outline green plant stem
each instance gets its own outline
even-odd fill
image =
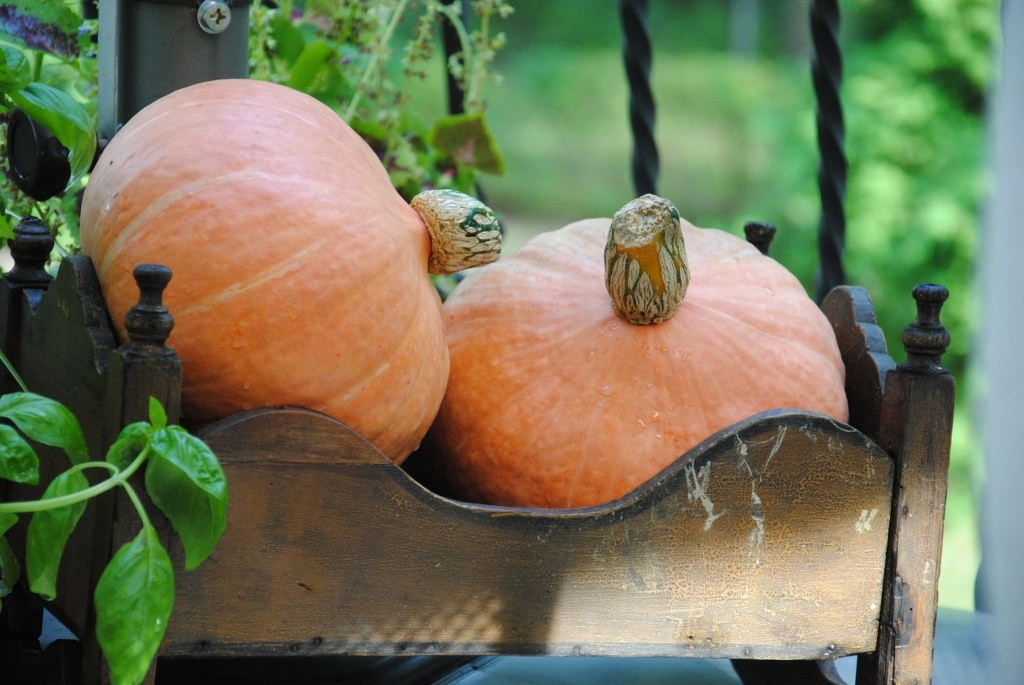
[[[6,354],[0,353],[0,360],[20,388],[24,392],[28,392],[27,386],[22,378],[14,368]]]
[[[102,467],[114,471],[111,476],[90,487],[80,491],[54,498],[8,502],[0,502],[0,513],[30,513],[49,510],[71,505],[87,500],[106,492],[120,485],[128,486],[127,481],[149,456],[150,448],[148,444],[129,466],[122,470],[118,470],[116,466],[108,463],[95,461],[82,463],[73,467],[68,471],[77,471],[86,468]]]
[[[121,481],[121,484],[136,510],[144,529],[149,529],[153,527],[145,508],[133,487],[126,481]]]
[[[479,101],[487,71],[487,65],[481,54],[482,50],[488,45],[489,40],[490,20],[491,12],[488,10],[481,13],[479,36],[479,40],[472,55],[474,62],[471,81],[468,86],[466,98],[466,109],[470,112],[480,111],[481,107]]]
[[[347,121],[351,121],[358,110],[359,102],[366,84],[376,69],[381,56],[387,49],[396,28],[409,3],[409,0],[400,0],[392,14],[378,45],[371,54],[370,59],[362,74],[347,108],[344,118]]]
[[[41,81],[42,68],[43,64],[44,54],[42,51],[34,51],[32,70],[32,81]]]

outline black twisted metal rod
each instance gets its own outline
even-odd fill
[[[818,233],[818,243],[820,264],[815,286],[815,299],[820,303],[831,289],[845,282],[843,259],[846,225],[844,205],[848,165],[844,150],[844,120],[840,97],[840,86],[842,78],[842,61],[838,39],[840,18],[837,0],[814,0],[811,5],[810,20],[813,47],[812,68],[812,79],[817,102],[817,132],[820,158],[818,181],[822,210]]]
[[[447,90],[448,110],[450,114],[462,114],[465,110],[465,92],[460,81],[451,72],[448,66],[450,58],[461,51],[463,47],[457,29],[446,16],[442,20],[442,42],[444,50],[444,63],[447,76]],[[471,9],[469,0],[443,0],[444,4],[453,5],[458,3],[460,10],[459,18],[464,29]],[[481,184],[477,181],[474,186],[474,192],[478,200],[486,203],[485,193]],[[453,276],[457,280],[461,280],[464,275],[460,273]]]
[[[650,83],[652,55],[648,23],[648,0],[620,0],[620,16],[624,39],[624,59],[629,88],[629,114],[634,143],[632,170],[634,186],[637,195],[656,193],[659,165],[659,155],[654,136],[655,105]]]
[[[447,68],[450,58],[461,51],[462,47],[458,32],[446,16],[442,21],[442,42],[444,50],[445,67],[447,78],[448,111],[452,114],[459,114],[464,112],[464,102],[465,94],[460,82]],[[444,4],[451,5],[458,3],[461,12],[460,17],[465,26],[466,14],[470,11],[469,4],[466,0],[443,0]]]

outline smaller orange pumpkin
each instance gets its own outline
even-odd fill
[[[472,501],[507,505],[566,508],[603,504],[627,494],[711,434],[758,412],[776,408],[800,408],[846,421],[845,372],[832,328],[792,274],[739,237],[685,223],[669,201],[648,194],[627,205],[612,219],[585,220],[536,237],[514,254],[482,268],[459,284],[444,305],[451,366],[448,389],[428,437],[431,455],[455,496]]]

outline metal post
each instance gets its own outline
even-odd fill
[[[99,7],[99,144],[104,146],[125,122],[149,103],[173,91],[198,82],[223,78],[246,78],[248,73],[248,29],[250,0],[104,0]]]

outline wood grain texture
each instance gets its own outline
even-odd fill
[[[950,374],[920,374],[900,369],[888,375],[882,430],[888,438],[886,449],[897,458],[897,480],[892,512],[891,553],[887,568],[877,651],[860,660],[857,684],[923,685],[931,682],[944,518],[948,476],[955,384]]]
[[[305,410],[283,409],[251,412],[204,434],[224,465],[231,487],[227,531],[206,565],[179,577],[177,603],[162,653],[168,656],[275,654],[595,654],[785,658],[813,658],[865,651],[875,644],[893,462],[875,445],[848,427],[817,415],[781,411],[758,416],[712,438],[630,496],[603,507],[574,510],[534,510],[470,505],[441,498],[426,490],[340,423]]]
[[[880,425],[883,448],[896,459],[896,473],[878,642],[877,650],[858,662],[857,684],[924,685],[931,682],[938,598],[938,588],[956,383],[942,363],[942,356],[950,343],[950,335],[940,321],[940,309],[950,294],[944,286],[924,282],[912,289],[918,316],[902,333],[901,340],[908,357],[887,375]]]

